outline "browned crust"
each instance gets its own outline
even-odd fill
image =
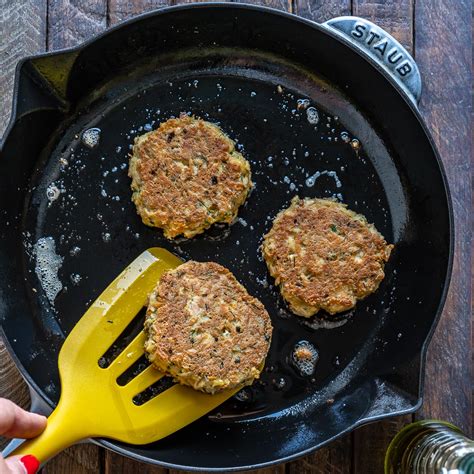
[[[214,124],[186,115],[181,115],[180,118],[170,119],[160,125],[158,129],[136,138],[129,168],[129,175],[132,179],[131,187],[133,191],[132,199],[144,223],[151,226],[162,228],[167,238],[173,238],[181,234],[188,238],[202,232],[216,222],[231,223],[236,217],[239,206],[244,203],[252,185],[251,178],[250,165],[239,152],[235,150],[235,144]]]
[[[238,282],[229,270],[214,262],[202,263],[190,261],[163,275],[150,297],[145,324],[145,329],[148,335],[145,347],[149,360],[161,370],[170,374],[179,382],[209,393],[249,384],[259,376],[270,345],[272,330],[270,317],[261,302],[248,294],[244,287]]]
[[[393,245],[389,245],[373,225],[368,223],[364,216],[347,209],[345,205],[332,200],[322,199],[301,199],[295,196],[289,208],[280,212],[275,219],[272,228],[264,238],[262,252],[270,272],[293,312],[301,316],[310,317],[321,309],[333,314],[347,310],[355,306],[357,300],[361,299],[374,292],[384,277],[384,265],[390,255]]]

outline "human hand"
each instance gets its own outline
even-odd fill
[[[46,417],[28,412],[22,409],[9,400],[0,398],[0,435],[9,438],[32,438],[37,436],[45,429],[47,421]],[[38,470],[39,462],[34,456],[30,455],[24,456],[14,456],[4,459],[0,456],[0,474],[33,474]]]

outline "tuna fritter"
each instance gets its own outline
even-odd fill
[[[372,224],[368,223],[365,217],[350,210],[343,204],[327,199],[302,199],[295,197],[289,207],[278,214],[262,245],[262,251],[270,273],[280,287],[281,294],[295,314],[305,317],[310,317],[322,309],[332,314],[348,310],[355,306],[357,300],[361,299],[374,292],[384,277],[384,265],[388,261],[393,245],[389,245]]]
[[[163,229],[165,236],[170,239],[182,234],[188,238],[203,232],[215,222],[230,223],[236,218],[239,206],[244,203],[252,186],[250,166],[246,159],[236,150],[234,142],[224,134],[219,127],[211,123],[184,114],[176,119],[170,119],[160,125],[158,129],[136,138],[129,166],[129,175],[132,179],[132,199],[143,222],[147,225]]]
[[[262,303],[248,294],[245,288],[238,282],[230,271],[215,262],[201,263],[190,261],[164,274],[150,296],[145,323],[147,338],[145,349],[148,358],[156,367],[172,376],[180,383],[208,393],[250,384],[260,375],[270,344],[272,331],[270,318]]]

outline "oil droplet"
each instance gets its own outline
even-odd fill
[[[286,382],[284,378],[282,377],[275,379],[272,380],[272,383],[275,389],[278,390],[283,390],[286,386]]]
[[[294,348],[291,357],[291,361],[294,366],[297,370],[302,376],[310,376],[314,373],[316,364],[319,358],[318,350],[309,342],[305,340],[302,340],[297,343]]]
[[[102,236],[103,241],[107,243],[108,242],[110,242],[111,238],[111,237],[110,233],[103,233]]]
[[[306,109],[307,118],[308,122],[312,125],[317,125],[319,122],[319,114],[316,108],[312,107],[310,107]]]
[[[350,141],[350,137],[348,133],[349,132],[343,131],[340,135],[341,139],[346,143],[349,143]]]
[[[81,251],[80,247],[76,246],[75,246],[71,248],[70,253],[69,251],[70,256],[77,256],[80,252]]]
[[[78,273],[74,273],[70,275],[71,282],[75,285],[79,285],[79,284],[82,279],[81,275],[77,274]]]
[[[58,272],[62,265],[64,259],[60,255],[56,254],[56,243],[52,237],[43,237],[38,240],[34,246],[34,254],[36,258],[35,271],[48,300],[53,306],[57,294],[62,290],[63,286],[58,276]]]
[[[54,385],[52,381],[51,383],[46,386],[45,388],[45,392],[51,395],[52,394],[54,394],[56,390]]]
[[[241,402],[246,402],[250,401],[252,397],[251,394],[250,389],[246,388],[244,388],[238,392],[234,397],[237,400]]]
[[[298,99],[297,102],[297,109],[300,110],[305,110],[309,107],[310,103],[309,99]]]
[[[50,184],[47,189],[46,194],[49,202],[51,203],[58,199],[59,195],[60,195],[60,191],[54,184]]]
[[[337,188],[338,188],[342,187],[342,183],[339,178],[336,172],[334,171],[323,170],[322,172],[318,171],[313,175],[307,178],[305,183],[307,187],[313,187],[315,184],[316,180],[320,177],[324,175],[326,175],[334,179],[335,184]]]
[[[99,143],[100,139],[101,129],[99,128],[90,128],[83,132],[81,139],[84,145],[91,149],[96,147]]]
[[[277,92],[280,94],[284,93],[283,92],[283,87],[281,85],[277,85]]]
[[[351,142],[351,146],[354,150],[358,150],[360,147],[360,143],[358,139],[352,139]]]

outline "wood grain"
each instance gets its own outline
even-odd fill
[[[212,2],[229,1],[231,0],[170,0],[170,5],[175,5],[191,3],[195,3],[208,2],[206,1]]]
[[[136,15],[141,14],[168,5],[169,2],[165,0],[109,0],[108,7],[108,19],[107,24],[111,26],[116,24],[121,21],[128,19]]]
[[[28,407],[29,403],[29,396],[28,389],[14,363],[10,357],[2,341],[0,339],[0,361],[3,361],[0,365],[0,398],[8,398],[24,408]]]
[[[44,51],[46,39],[46,17],[47,5],[46,0],[17,0],[13,1],[7,0],[0,0],[0,30],[2,34],[2,39],[0,47],[0,68],[2,72],[0,82],[0,135],[2,135],[7,125],[10,116],[11,104],[11,96],[14,79],[14,71],[19,59],[25,56]]]
[[[471,403],[472,407],[471,412],[471,438],[474,433],[474,349],[474,328],[471,327]],[[474,259],[472,256],[473,247],[471,243],[470,249],[471,259],[471,293],[470,297],[471,301],[471,315],[474,315],[474,298],[472,297],[474,290]],[[474,175],[473,171],[474,157],[471,149],[471,159],[469,160],[471,179],[471,210],[474,209]],[[471,95],[470,113],[471,119],[471,148],[474,138],[474,131],[473,127],[474,121],[474,108],[473,99]],[[474,42],[474,28],[471,23],[471,58]],[[474,69],[474,60],[471,64],[471,91],[473,87]],[[473,234],[472,227],[473,222],[472,211],[471,213],[471,242]],[[471,324],[472,326],[472,319]]]
[[[352,472],[352,450],[351,435],[349,434],[331,443],[328,447],[319,450],[315,453],[288,464],[288,474],[348,474]]]
[[[143,474],[167,474],[168,470],[166,469],[138,462],[111,452],[111,451],[104,450],[104,467],[103,474],[134,474],[138,473]]]
[[[408,415],[394,418],[364,426],[354,432],[353,441],[353,472],[367,474],[381,474],[384,470],[384,457],[389,444],[393,437],[400,431],[403,426],[412,422],[412,415]]]
[[[103,31],[106,27],[107,0],[83,0],[79,1],[67,0],[49,0],[48,7],[48,49],[53,50],[72,47]]]
[[[251,471],[243,471],[242,474],[283,474],[287,473],[287,467],[288,467],[290,463],[288,464],[281,464],[270,468],[253,470]]]
[[[283,474],[288,473],[286,469],[291,463],[286,465],[282,464],[272,467],[264,469],[260,469],[249,471],[242,471],[241,474]],[[168,474],[194,474],[190,471],[175,470],[172,469],[168,471]]]
[[[386,30],[396,38],[404,46],[410,51],[412,51],[413,35],[413,0],[353,0],[353,14],[367,19],[372,21],[382,28]]]
[[[352,0],[354,14],[370,19],[390,32],[415,54],[423,76],[424,91],[422,96],[421,109],[430,127],[446,167],[453,197],[457,237],[453,277],[446,307],[430,348],[426,372],[425,403],[417,417],[438,417],[454,423],[471,433],[472,395],[471,389],[472,349],[470,311],[471,296],[469,279],[471,226],[470,213],[471,193],[468,180],[471,154],[470,130],[471,51],[466,45],[470,44],[470,3],[465,0],[416,1],[416,9],[412,8],[413,0]],[[163,6],[167,0],[50,0],[46,16],[46,0],[0,0],[0,22],[4,39],[0,51],[0,65],[4,73],[0,79],[0,132],[4,128],[9,108],[14,66],[20,57],[49,48],[54,49],[72,46],[103,30],[108,24],[112,25],[139,13]],[[254,472],[258,474],[375,473],[381,472],[384,452],[390,439],[412,417],[402,417],[364,427],[312,455],[286,465]],[[166,474],[167,470],[142,464],[92,446],[75,446],[56,458],[43,471],[47,473],[125,473]],[[295,12],[315,21],[324,21],[333,17],[350,13],[351,0],[251,0],[256,3]],[[0,396],[6,396],[25,405],[29,399],[22,381],[0,342]],[[184,0],[170,0],[174,4]]]
[[[317,22],[323,22],[338,16],[349,15],[351,14],[351,0],[296,0],[295,5],[295,13],[300,16],[310,19]]]
[[[439,418],[452,422],[468,433],[472,433],[471,419],[472,405],[471,312],[470,274],[472,222],[471,217],[471,190],[469,181],[471,148],[471,49],[470,2],[466,0],[438,0],[434,2],[417,1],[415,15],[415,50],[416,60],[422,72],[424,89],[420,108],[433,136],[444,163],[452,195],[456,236],[454,266],[450,289],[443,314],[429,348],[426,368],[424,405],[417,417]]]
[[[99,448],[91,444],[82,444],[80,445],[72,446],[48,462],[42,470],[42,474],[95,474],[101,472],[101,457],[99,452]]]
[[[246,3],[265,6],[282,10],[290,12],[293,12],[293,4],[292,0],[236,0],[235,3]]]
[[[12,400],[23,408],[27,409],[30,404],[30,399],[28,390],[26,384],[23,380],[14,363],[8,354],[6,349],[1,339],[0,340],[0,398],[6,398]],[[0,436],[0,451],[8,444],[8,440]]]

